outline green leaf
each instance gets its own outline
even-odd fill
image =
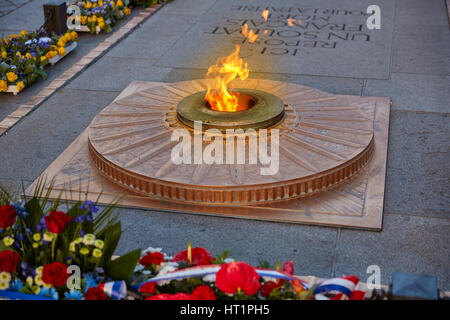
[[[117,223],[102,230],[97,236],[97,238],[102,239],[103,239],[104,243],[103,255],[102,260],[103,264],[106,264],[111,258],[116,248],[120,238],[121,234],[121,224],[122,223],[118,222]]]
[[[141,250],[137,249],[122,256],[114,260],[110,260],[105,267],[106,274],[114,280],[122,280],[129,281],[131,278],[135,268],[140,258]]]
[[[6,73],[10,67],[6,62],[2,62],[1,64],[0,62],[0,73]]]

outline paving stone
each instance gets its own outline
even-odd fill
[[[297,274],[312,274],[327,277],[331,275],[336,239],[336,229],[254,221],[225,218],[188,215],[175,213],[127,209],[121,211],[121,221],[133,221],[131,228],[123,233],[125,244],[120,246],[118,252],[122,253],[132,247],[132,243],[139,244],[144,249],[150,246],[163,248],[168,254],[174,254],[186,247],[189,240],[192,241],[193,246],[203,246],[215,255],[227,249],[231,250],[233,258],[255,264],[260,260],[266,260],[275,266],[277,259],[282,262],[293,259]]]
[[[391,115],[388,154],[384,212],[389,213],[418,214],[416,215],[450,218],[450,202],[448,184],[450,180],[450,171],[449,152],[450,130],[449,114],[428,113],[393,111]]]
[[[430,112],[435,112],[450,113],[450,107],[449,103],[450,99],[450,92],[449,88],[450,80],[450,76],[397,73],[392,73],[390,80],[368,80],[364,91],[364,95],[369,96],[390,96],[393,102],[392,106],[393,110],[423,111]]]
[[[37,109],[26,117],[4,135],[0,137],[0,164],[0,178],[22,180],[20,179],[35,180],[50,164],[87,126],[95,115],[113,100],[117,93],[111,92],[72,90],[65,89],[57,92]]]
[[[78,89],[100,90],[117,91],[121,91],[133,80],[161,81],[171,69],[154,67],[146,60],[142,59],[134,59],[111,57],[105,57],[95,63],[95,68],[90,68],[85,71],[73,81],[71,83],[68,87]]]
[[[421,25],[435,25],[448,26],[448,21],[447,12],[445,1],[439,0],[429,0],[425,1],[421,0],[396,0],[396,25],[410,25],[414,26],[418,24]]]
[[[156,63],[163,67],[196,68],[204,69],[215,63],[217,58],[229,55],[233,51],[236,44],[241,44],[241,56],[247,61],[252,71],[259,72],[383,79],[388,78],[390,61],[394,5],[393,1],[340,1],[331,5],[326,1],[303,1],[301,5],[294,1],[283,1],[282,5],[265,0],[253,1],[250,6],[247,1],[219,1],[201,17],[198,23],[180,38],[178,42]],[[366,10],[369,4],[378,4],[383,12],[383,27],[379,30],[368,30],[366,26],[367,15]],[[260,40],[250,44],[240,33],[241,26],[246,23],[251,28],[260,33]],[[299,18],[299,10],[303,10],[301,15],[302,25],[289,27],[286,18]],[[266,6],[273,12],[265,25],[261,13]],[[266,35],[262,34],[265,28],[269,30]]]
[[[195,23],[197,17],[190,15],[184,15],[164,14],[157,12],[130,35],[107,53],[107,56],[114,57],[125,57],[129,59],[137,58],[144,59],[154,62],[173,46],[173,45],[182,35],[186,31]]]
[[[24,29],[28,31],[33,31],[37,29],[44,23],[43,4],[44,4],[50,1],[46,0],[34,0],[22,6],[19,10],[15,10],[7,15],[1,18],[0,23],[0,29]]]
[[[359,79],[342,78],[334,77],[305,76],[297,75],[274,73],[268,73],[250,72],[249,78],[257,78],[271,80],[284,81],[309,86],[331,93],[340,94],[360,95],[362,90],[363,80]],[[206,78],[207,69],[202,69],[176,68],[171,70],[169,74],[165,77],[164,81],[171,82]]]
[[[159,10],[158,14],[179,14],[183,15],[185,14],[196,15],[198,16],[204,13],[213,5],[218,1],[214,0],[206,0],[202,1],[194,0],[184,0],[182,1],[174,1],[167,4]]]
[[[374,232],[350,230],[341,230],[338,246],[338,251],[335,276],[354,274],[360,277],[362,281],[366,281],[369,275],[365,273],[368,266],[373,265],[381,266],[381,284],[390,284],[394,271],[400,271],[427,274],[437,276],[439,288],[445,290],[450,290],[450,274],[448,269],[450,253],[449,235],[450,231],[450,221],[446,219],[439,219],[393,214],[385,214],[382,232]]]
[[[400,25],[396,26],[393,49],[393,53],[392,72],[407,73],[420,73],[440,75],[450,75],[450,31],[448,26],[423,25],[419,24],[417,25]]]

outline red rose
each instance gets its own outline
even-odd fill
[[[5,205],[0,207],[0,228],[5,229],[12,226],[14,223],[17,215],[17,211],[15,210],[14,206],[10,205]]]
[[[20,260],[20,257],[18,253],[14,251],[9,250],[5,250],[1,252],[0,253],[0,272],[7,272],[12,273],[10,272],[15,272],[18,264]]]
[[[196,247],[191,249],[191,253],[192,259],[191,264],[196,265],[206,265],[211,264],[211,260],[212,260],[210,253],[205,249],[200,247]],[[172,261],[175,262],[183,261],[188,262],[188,250],[183,250],[175,255]]]
[[[85,300],[106,300],[107,298],[107,297],[103,290],[98,287],[92,287],[88,289],[84,296]]]
[[[194,300],[216,300],[216,296],[214,290],[209,287],[210,286],[204,285],[199,285],[201,286],[197,286],[193,291],[191,295],[191,299]]]
[[[46,284],[50,284],[54,287],[58,287],[62,286],[66,283],[69,276],[67,272],[67,265],[64,264],[59,262],[55,262],[47,264],[43,267],[42,276],[42,281],[46,283]]]
[[[222,266],[219,270],[216,275],[216,287],[225,293],[230,294],[235,294],[240,288],[243,292],[248,295],[254,295],[258,291],[260,287],[259,276],[255,269],[251,266],[246,263],[242,262],[231,262]]]
[[[154,252],[152,253],[150,252],[140,259],[139,263],[145,266],[145,267],[149,267],[152,263],[156,265],[160,265],[163,261],[164,263],[164,256],[162,253],[158,252]]]
[[[141,293],[154,294],[155,292],[156,284],[153,282],[148,282],[144,284],[139,288],[139,292]]]
[[[50,232],[58,234],[62,233],[66,228],[67,224],[72,220],[72,218],[61,211],[51,211],[48,215],[44,217],[46,223],[47,229]]]
[[[177,293],[175,294],[160,294],[150,297],[146,297],[146,300],[191,300],[191,298],[189,294],[185,293]]]
[[[262,285],[260,293],[262,297],[266,297],[268,295],[275,289],[281,286],[280,283],[277,283],[272,281],[268,281]]]

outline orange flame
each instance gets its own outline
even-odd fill
[[[287,22],[289,26],[290,27],[294,26],[294,23],[297,22],[296,19],[293,19],[289,18],[288,17]],[[298,23],[300,24],[302,23],[300,18],[299,17]]]
[[[232,80],[237,77],[242,80],[244,80],[248,77],[249,71],[247,67],[247,63],[242,60],[239,56],[240,47],[237,44],[235,51],[230,55],[226,57],[218,59],[217,63],[208,69],[207,76],[213,76],[215,79],[215,86],[212,90],[208,84],[207,92],[205,98],[212,110],[233,112],[242,110],[246,108],[238,105],[238,94],[228,90],[228,86]]]
[[[247,24],[245,24],[242,28],[241,32],[244,36],[248,38],[250,43],[253,43],[258,37],[258,36],[251,28],[250,31]]]
[[[267,23],[268,18],[269,10],[265,9],[264,11],[263,9],[262,16]]]

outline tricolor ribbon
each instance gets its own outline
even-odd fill
[[[124,299],[127,295],[127,289],[125,281],[114,281],[110,282],[107,282],[99,285],[99,288],[104,291],[105,294],[109,297],[118,300]]]
[[[314,294],[318,294],[330,292],[331,293],[341,293],[350,298],[351,293],[355,290],[357,283],[358,285],[359,279],[355,276],[345,276],[347,277],[342,277],[330,279],[324,281],[319,284],[314,290]]]
[[[179,270],[157,276],[146,281],[133,287],[134,289],[138,290],[143,284],[153,282],[165,281],[178,280],[195,277],[203,277],[209,275],[216,274],[223,265],[202,265]],[[261,269],[255,268],[256,272],[262,277],[270,277],[279,279],[290,280],[296,280],[300,281],[305,288],[309,289],[310,287],[307,283],[300,279],[296,277],[286,273],[277,270],[267,269]]]

